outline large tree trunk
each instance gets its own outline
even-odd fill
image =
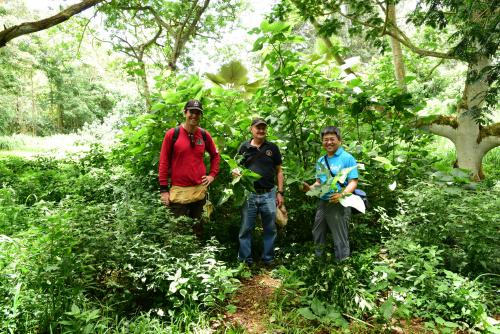
[[[484,69],[490,64],[490,60],[486,58],[481,58],[477,62],[469,64],[467,79],[461,101],[457,107],[457,117],[447,117],[443,116],[428,125],[429,131],[435,134],[449,138],[455,144],[457,157],[456,164],[457,167],[471,170],[473,179],[477,181],[484,178],[482,171],[482,160],[485,154],[491,149],[500,145],[500,122],[486,127],[480,127],[472,117],[470,111],[481,107],[489,87],[486,74],[481,72]]]
[[[139,61],[141,71],[139,72],[141,73],[139,76],[141,81],[142,89],[142,93],[145,100],[146,110],[149,112],[151,109],[151,105],[150,90],[147,78],[146,66],[142,59],[141,59],[140,63]]]
[[[395,77],[397,81],[398,87],[405,91],[407,90],[405,79],[405,68],[402,51],[401,44],[398,40],[391,36],[390,38],[393,58]],[[391,3],[392,4],[388,4],[387,11],[388,21],[391,26],[397,27],[396,15],[396,11],[395,4]]]
[[[31,115],[32,115],[31,119],[32,133],[33,136],[36,136],[36,131],[37,115],[35,98],[34,81],[33,79],[34,75],[33,69],[30,73],[31,93],[31,104],[32,110]]]
[[[63,133],[64,129],[64,114],[63,107],[61,103],[58,103],[57,106],[57,125],[59,133]]]

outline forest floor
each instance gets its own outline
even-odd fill
[[[260,272],[247,279],[242,281],[242,285],[238,291],[233,297],[230,303],[236,308],[224,314],[222,322],[218,322],[212,326],[212,328],[222,326],[225,328],[232,328],[245,331],[243,333],[254,334],[258,334],[271,333],[268,326],[270,322],[269,305],[274,297],[275,292],[281,285],[281,280],[273,278],[270,271],[262,269]],[[390,327],[376,327],[365,322],[361,321],[365,326],[359,324],[358,321],[353,321],[350,326],[350,332],[355,333],[378,333],[380,332],[398,334],[420,334],[433,333],[425,328],[421,319],[414,319],[410,322],[402,321],[395,321]],[[328,330],[320,330],[315,333],[332,333]]]
[[[224,326],[227,328],[232,327],[244,329],[246,333],[252,334],[261,333],[266,333],[266,326],[269,322],[268,305],[273,296],[276,289],[280,287],[281,281],[272,277],[269,271],[262,270],[262,271],[246,280],[242,281],[242,286],[233,298],[231,303],[236,306],[236,312],[227,312],[224,316]]]

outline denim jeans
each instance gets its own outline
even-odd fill
[[[263,227],[263,249],[262,258],[263,262],[268,263],[274,261],[274,243],[277,235],[277,231],[275,223],[276,215],[276,192],[274,188],[272,191],[262,194],[250,193],[245,202],[242,209],[242,221],[239,233],[239,245],[238,260],[249,263],[253,262],[251,249],[252,239],[252,233],[255,227],[256,218],[260,213]]]

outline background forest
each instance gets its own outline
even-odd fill
[[[0,139],[0,333],[499,333],[499,315],[500,129],[498,103],[500,8],[495,1],[288,0],[274,1],[218,0],[99,0],[36,2],[16,0],[0,0]],[[284,156],[285,200],[289,215],[288,225],[278,231],[276,266],[272,269],[239,264],[236,260],[241,205],[252,179],[246,176],[233,180],[230,172],[237,164],[235,157],[240,143],[248,138],[251,119],[258,115],[269,121],[269,139],[277,144]],[[174,218],[159,200],[157,176],[159,153],[165,132],[183,121],[183,103],[193,98],[202,100],[205,111],[200,125],[212,134],[222,156],[221,171],[208,192],[214,210],[207,210],[204,240],[197,240],[191,232],[192,220]],[[343,145],[362,165],[359,187],[367,192],[371,206],[365,214],[353,216],[349,229],[352,254],[347,261],[335,262],[331,243],[324,257],[315,258],[311,231],[317,201],[301,191],[302,181],[313,182],[315,161],[323,154],[318,132],[328,124],[342,128]],[[242,293],[255,277],[268,277],[280,282],[266,300],[246,314]],[[258,259],[262,241],[260,226],[255,233],[253,251]],[[256,321],[251,325],[233,320],[241,313]]]

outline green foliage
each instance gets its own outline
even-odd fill
[[[9,136],[0,136],[0,151],[3,150],[12,150],[19,147],[20,146],[22,146],[23,142],[21,139]]]
[[[103,80],[97,75],[93,67],[74,60],[72,47],[72,43],[62,43],[45,46],[38,40],[26,47],[20,46],[16,51],[5,48],[0,49],[0,104],[4,111],[0,117],[0,134],[27,133],[42,135],[58,132],[63,133],[73,132],[81,128],[84,124],[102,120],[113,108],[117,99],[116,94],[98,82]]]
[[[132,176],[122,168],[110,167],[109,171],[90,163],[101,160],[88,157],[79,163],[69,161],[5,159],[0,163],[3,184],[0,190],[0,289],[1,331],[20,332],[46,331],[71,332],[77,329],[88,332],[103,332],[113,325],[109,313],[131,316],[136,310],[162,309],[167,319],[177,319],[188,311],[189,316],[182,321],[177,320],[176,326],[181,331],[202,313],[218,307],[237,286],[235,278],[239,270],[229,268],[216,257],[224,249],[214,240],[202,246],[192,240],[190,220],[174,220],[158,200],[157,195],[144,189],[144,179]]]
[[[468,190],[455,186],[444,187],[426,182],[420,182],[403,191],[398,209],[398,214],[391,218],[383,216],[384,224],[391,228],[395,229],[395,233],[404,233],[424,245],[436,245],[445,250],[444,259],[449,269],[468,275],[476,275],[488,272],[497,273],[500,269],[500,264],[497,256],[491,256],[492,252],[497,251],[495,245],[499,242],[494,221],[500,220],[497,208],[499,204],[497,188],[488,189]]]
[[[443,332],[455,329],[469,330],[485,328],[493,329],[487,321],[485,298],[487,296],[484,285],[477,281],[465,278],[442,267],[442,252],[435,246],[421,246],[407,239],[400,238],[387,241],[382,248],[373,248],[360,253],[355,253],[346,261],[336,262],[331,254],[321,257],[315,257],[310,249],[307,255],[295,256],[295,252],[304,254],[307,250],[294,245],[286,256],[287,260],[284,265],[291,269],[280,268],[278,274],[283,278],[283,289],[275,297],[281,311],[276,311],[275,316],[279,321],[275,324],[278,328],[288,321],[301,328],[314,327],[318,324],[324,326],[347,327],[346,320],[373,318],[372,324],[379,325],[417,318],[425,319],[427,327]],[[302,317],[298,319],[294,317],[293,309]],[[286,315],[277,314],[284,311]]]
[[[222,65],[220,69],[216,74],[210,73],[205,73],[205,76],[212,82],[220,86],[226,86],[236,88],[241,88],[247,92],[254,92],[261,86],[262,80],[258,80],[250,83],[247,75],[248,71],[239,61],[231,61],[230,63]]]

